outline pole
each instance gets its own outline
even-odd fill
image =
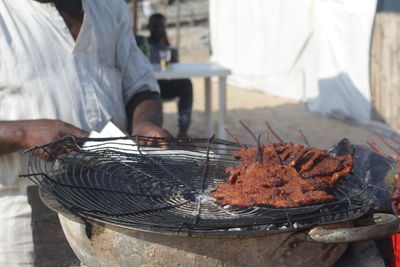
[[[176,47],[179,52],[180,44],[180,29],[181,11],[181,0],[177,0],[177,11],[176,28]]]

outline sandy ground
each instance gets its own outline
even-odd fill
[[[347,138],[352,142],[356,144],[364,144],[368,136],[373,136],[373,132],[378,127],[372,127],[362,126],[353,122],[344,121],[321,116],[317,113],[310,112],[307,108],[306,104],[293,100],[266,94],[262,92],[234,87],[228,85],[227,94],[226,128],[238,136],[241,141],[250,144],[254,142],[250,135],[240,124],[239,119],[244,122],[257,134],[265,134],[266,128],[264,121],[269,122],[282,139],[302,144],[303,140],[298,131],[300,129],[304,132],[310,144],[317,147],[323,148],[327,148],[343,138]],[[204,122],[204,80],[200,78],[193,78],[194,94],[193,112],[192,121],[189,133],[192,137],[205,137]],[[163,104],[164,112],[164,126],[173,134],[177,133],[177,101],[170,101]],[[218,106],[218,82],[212,82],[212,93],[213,129],[216,134],[217,128]],[[201,61],[201,55],[197,54],[194,61]],[[395,134],[386,129],[384,133],[388,135]],[[190,56],[185,56],[185,61],[190,62]],[[203,53],[203,59],[207,61],[207,55]]]
[[[249,90],[228,85],[227,90],[227,97],[226,128],[238,136],[241,141],[250,144],[254,142],[251,137],[238,121],[242,120],[257,134],[264,134],[266,130],[265,121],[269,122],[283,140],[302,143],[303,139],[298,132],[299,128],[303,131],[311,145],[322,148],[327,148],[343,138],[347,138],[354,144],[364,144],[368,137],[373,135],[374,130],[385,136],[395,136],[399,137],[397,133],[384,125],[377,123],[369,125],[361,125],[353,121],[346,121],[325,117],[309,111],[305,103],[285,98],[273,96],[259,91]],[[181,62],[197,62],[208,61],[210,57],[208,37],[205,25],[194,27],[182,27],[181,33],[180,58]],[[192,78],[194,89],[194,97],[192,121],[189,133],[192,137],[205,137],[204,124],[204,80],[200,78]],[[163,103],[164,113],[164,125],[172,134],[176,135],[178,130],[177,121],[177,101],[169,101]],[[218,82],[212,82],[212,104],[214,133],[217,133],[218,101]],[[169,39],[174,43],[176,30],[168,29]]]

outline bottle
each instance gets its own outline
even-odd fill
[[[149,58],[150,54],[150,47],[148,39],[148,37],[140,36],[141,37],[137,37],[137,42],[139,46],[139,48],[145,56]]]

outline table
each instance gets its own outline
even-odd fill
[[[152,64],[156,79],[180,79],[196,77],[205,77],[205,133],[208,138],[212,135],[211,104],[212,102],[211,89],[211,77],[219,77],[219,103],[218,108],[219,112],[218,121],[218,131],[217,136],[222,139],[226,139],[226,134],[224,129],[225,125],[226,101],[226,78],[231,72],[230,70],[212,62],[201,62],[197,63],[175,63],[169,64],[165,70],[162,70],[161,66],[157,64]]]

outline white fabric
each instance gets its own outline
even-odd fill
[[[327,114],[337,113],[363,121],[370,120],[369,53],[372,26],[377,0],[268,0],[210,0],[210,26],[211,30],[212,60],[231,69],[233,74],[228,77],[228,83],[245,88],[260,90],[270,94],[310,102],[309,109]]]
[[[11,189],[6,189],[0,190],[0,266],[33,266],[33,242],[31,226],[31,207],[28,203],[26,190],[26,186],[20,186],[22,187]]]
[[[303,95],[302,51],[312,33],[312,8],[313,0],[294,1],[290,0],[276,0],[272,1],[258,0],[210,0],[210,16],[211,42],[213,55],[212,60],[217,62],[231,69],[233,74],[228,77],[228,82],[241,87],[260,90],[276,95],[300,99]]]
[[[120,139],[118,140],[104,141],[100,139],[104,138],[108,138],[112,137],[116,138],[126,136],[123,132],[110,121],[100,132],[94,131],[91,132],[89,138],[101,138],[98,140],[87,141],[82,148],[89,151],[96,151],[100,149],[110,149],[114,151],[127,152],[131,154],[163,155],[176,155],[180,157],[187,157],[187,159],[202,158],[207,151],[194,151],[171,149],[161,149],[157,147],[138,147],[135,142],[131,139]],[[215,159],[220,157],[210,150],[208,155],[210,159]],[[114,157],[111,153],[108,157]],[[118,158],[120,156],[114,155]]]
[[[53,4],[44,4],[31,0],[0,0],[0,120],[23,120],[47,118],[63,120],[87,131],[100,130],[110,119],[122,129],[126,128],[127,120],[125,112],[125,105],[135,94],[147,90],[159,92],[158,84],[152,73],[152,68],[147,59],[137,47],[133,37],[130,13],[123,0],[83,0],[84,21],[79,35],[75,43],[69,30]],[[31,261],[29,257],[32,252],[32,236],[30,228],[30,208],[26,200],[26,184],[16,177],[26,171],[25,161],[21,152],[0,157],[0,266],[14,266]]]
[[[31,0],[1,0],[0,5],[0,120],[21,120],[45,118],[62,120],[87,131],[102,129],[110,119],[122,129],[126,129],[126,119],[125,106],[134,94],[146,90],[159,91],[158,86],[147,58],[139,51],[133,37],[130,13],[122,0],[83,0],[85,15],[81,31],[75,43],[69,30],[53,4],[44,4]],[[20,153],[0,157],[0,186],[12,186],[20,169]]]
[[[317,111],[325,115],[333,115],[337,117],[349,117],[366,123],[371,120],[371,101],[369,68],[370,56],[371,37],[376,6],[376,0],[355,0],[347,1],[331,0],[329,1],[316,1],[315,12],[314,34],[306,55],[307,61],[304,68],[306,76],[306,98],[310,100],[309,105],[310,111]]]

